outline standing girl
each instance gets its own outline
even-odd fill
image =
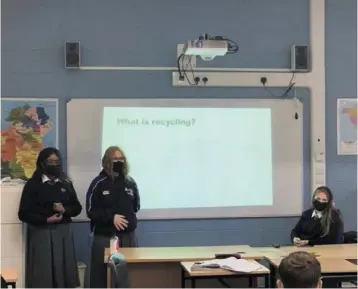
[[[60,153],[56,148],[46,148],[40,152],[37,160],[36,169],[33,175],[26,183],[23,190],[19,208],[18,216],[21,221],[28,224],[27,235],[27,247],[25,283],[27,288],[74,288],[79,286],[79,282],[73,238],[70,225],[72,217],[79,215],[82,209],[71,181],[63,171],[61,162]]]
[[[133,178],[128,175],[129,167],[125,155],[119,147],[113,146],[107,149],[102,159],[102,165],[103,169],[97,177],[92,181],[87,194],[87,201],[86,206],[87,210],[87,214],[91,221],[91,230],[93,234],[93,238],[91,250],[90,277],[90,288],[102,288],[106,287],[106,273],[104,265],[104,254],[105,248],[109,248],[111,237],[118,237],[120,247],[137,247],[137,241],[135,231],[137,224],[137,219],[136,214],[140,208],[140,201],[138,189],[136,183]]]

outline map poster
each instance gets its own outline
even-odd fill
[[[345,99],[341,98],[337,100],[337,137],[338,155],[357,155],[357,98],[347,98]]]
[[[30,178],[35,170],[36,166],[36,162],[39,152],[46,147],[58,147],[58,103],[57,99],[35,99],[1,98],[1,178],[10,177],[13,179],[21,179],[26,180]]]

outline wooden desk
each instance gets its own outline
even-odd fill
[[[196,288],[196,280],[201,279],[217,279],[225,286],[223,287],[228,287],[226,282],[222,281],[222,277],[235,277],[233,278],[248,277],[249,279],[249,286],[247,287],[252,287],[253,282],[252,278],[265,277],[265,287],[268,288],[269,282],[268,278],[271,271],[262,265],[259,270],[253,272],[245,273],[237,273],[222,269],[215,269],[199,271],[191,271],[192,266],[196,262],[181,262],[182,272],[182,278],[181,282],[182,284],[182,288],[185,288],[185,280],[191,280],[191,288]],[[259,264],[254,260],[248,260],[251,262]]]
[[[332,245],[308,247],[297,247],[293,246],[283,247],[276,249],[272,247],[252,247],[245,245],[230,246],[184,247],[153,247],[131,248],[122,248],[118,251],[123,254],[128,264],[129,274],[129,278],[132,287],[149,288],[179,288],[181,283],[180,277],[181,267],[181,262],[199,261],[214,259],[215,254],[241,252],[242,257],[246,259],[265,259],[270,260],[279,259],[295,251],[305,251],[314,253],[325,258],[356,258],[357,254],[357,248],[356,244],[345,244],[343,245]],[[106,248],[103,261],[107,264],[110,250]],[[274,271],[276,266],[271,266]]]
[[[0,274],[5,280],[8,286],[13,286],[11,287],[16,288],[16,283],[18,279],[18,274],[16,269],[12,268],[1,268]]]
[[[210,260],[215,258],[215,254],[224,253],[244,252],[254,257],[255,250],[254,252],[251,247],[246,245],[239,245],[237,246],[191,247],[153,247],[131,248],[120,248],[119,252],[123,254],[128,264],[129,278],[131,287],[136,288],[179,288],[181,285],[181,262]],[[107,263],[111,251],[107,248],[104,255],[104,262]]]
[[[244,256],[249,256],[257,257],[261,256],[265,258],[267,257],[272,258],[278,258],[286,256],[290,253],[298,251],[303,251],[314,254],[318,257],[334,258],[338,257],[345,258],[351,258],[353,259],[357,257],[357,244],[341,244],[337,245],[322,245],[302,247],[292,246],[284,246],[279,248],[267,247],[252,247]],[[258,257],[253,259],[259,259]]]
[[[357,244],[341,244],[337,245],[319,245],[311,247],[312,246],[306,247],[299,247],[295,246],[281,247],[280,250],[284,252],[289,253],[297,251],[305,251],[311,253],[313,253],[319,257],[332,258],[340,257],[341,258],[356,258],[357,256]]]
[[[142,263],[163,262],[161,261],[170,262],[193,261],[204,260],[210,260],[214,258],[217,253],[232,253],[239,252],[246,253],[242,255],[249,255],[252,260],[251,256],[255,257],[258,253],[249,246],[247,245],[239,245],[237,246],[215,246],[193,247],[152,247],[130,248],[120,248],[119,252],[124,255],[125,259],[128,263]],[[110,248],[105,248],[104,262],[107,263],[110,255]]]

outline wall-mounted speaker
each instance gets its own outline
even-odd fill
[[[301,72],[307,72],[309,69],[309,55],[308,46],[304,45],[293,45],[291,49],[291,69],[292,71]]]
[[[68,69],[78,69],[80,66],[80,42],[65,42],[65,67]]]

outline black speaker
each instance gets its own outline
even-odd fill
[[[309,55],[308,46],[302,45],[293,45],[291,49],[291,69],[292,71],[303,72],[307,72],[309,69]]]
[[[80,67],[80,42],[65,42],[65,67],[68,69],[75,69]]]

